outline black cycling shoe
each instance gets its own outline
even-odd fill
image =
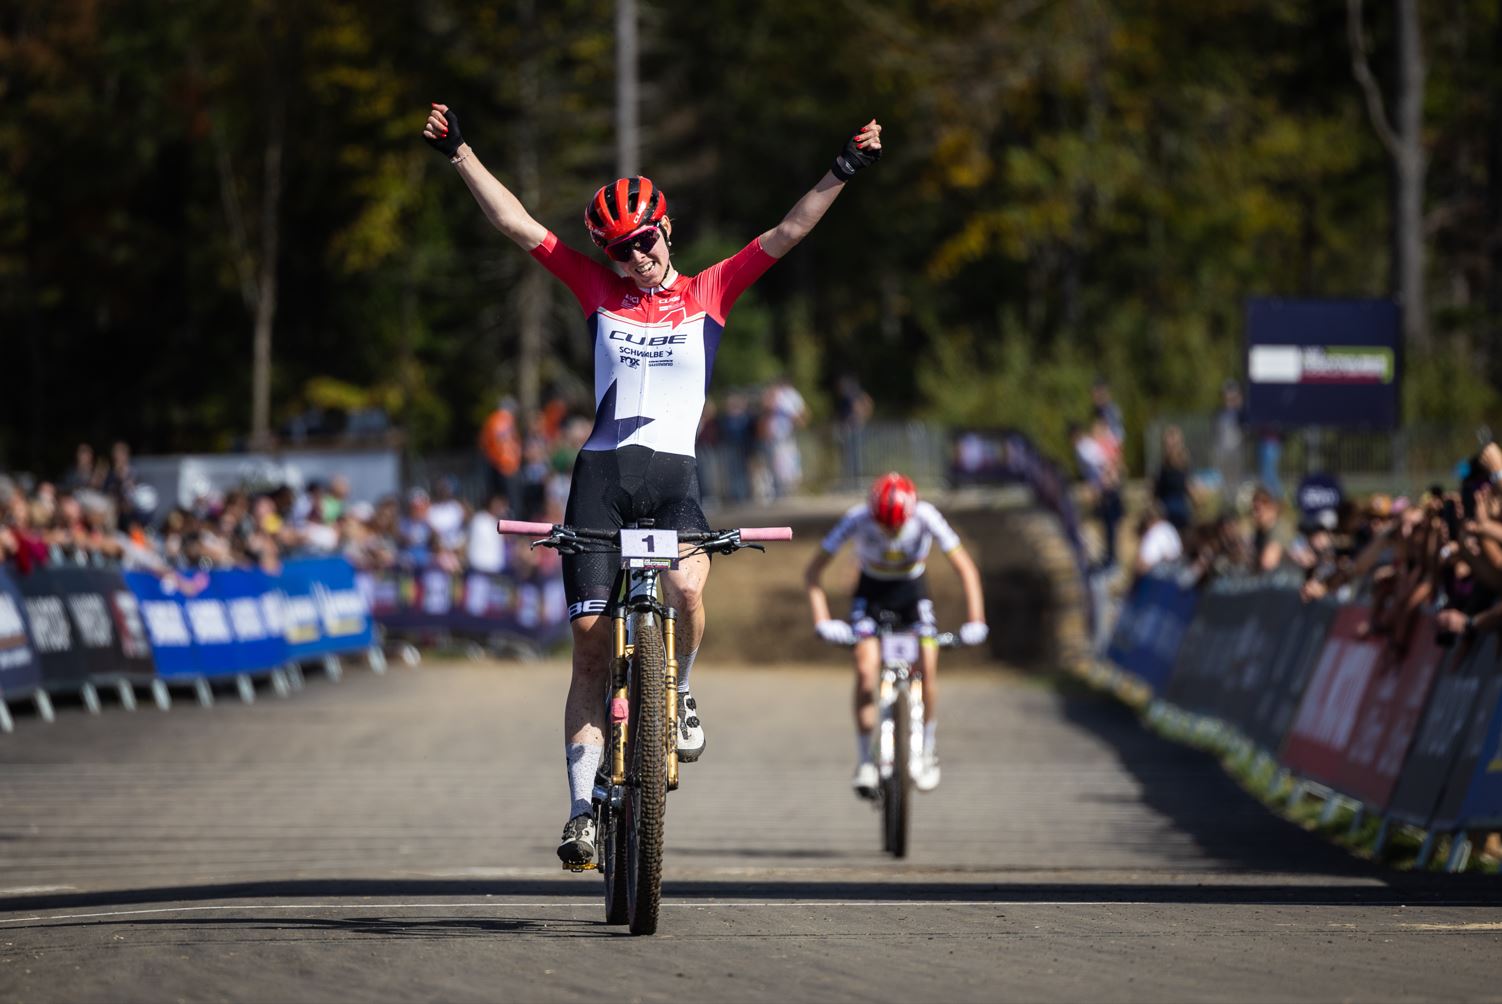
[[[564,828],[560,845],[557,850],[558,856],[565,866],[575,868],[586,866],[594,860],[596,853],[596,829],[593,814],[581,814],[570,819]]]
[[[679,763],[691,763],[699,759],[703,752],[706,744],[704,731],[697,713],[696,701],[690,693],[679,691],[678,696],[678,706],[677,715],[678,721],[677,752]]]

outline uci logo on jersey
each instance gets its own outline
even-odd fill
[[[636,346],[657,346],[686,344],[687,335],[680,333],[651,336],[638,332],[630,332],[619,329],[613,329],[608,336],[610,340],[623,341]]]

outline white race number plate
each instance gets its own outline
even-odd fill
[[[894,633],[882,636],[882,659],[885,664],[904,663],[912,666],[917,664],[919,656],[919,637],[914,633]]]
[[[622,561],[623,567],[639,569],[646,568],[672,570],[678,568],[679,545],[676,529],[624,529],[620,531]]]

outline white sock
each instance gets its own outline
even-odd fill
[[[871,747],[871,733],[857,730],[856,734],[857,752],[857,764],[873,763]]]
[[[689,684],[689,675],[697,655],[698,649],[695,649],[686,656],[679,659],[677,682],[677,689],[679,693],[688,693],[690,689]]]
[[[591,796],[595,782],[595,777],[603,757],[604,746],[569,742],[566,745],[566,759],[570,798],[570,818],[592,812]]]
[[[931,720],[924,723],[924,746],[927,753],[931,754],[935,751],[936,721]]]

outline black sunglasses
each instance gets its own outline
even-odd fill
[[[653,226],[631,237],[607,245],[604,250],[611,259],[623,263],[631,261],[633,251],[638,251],[645,255],[650,253],[655,247],[661,235],[658,225]]]

